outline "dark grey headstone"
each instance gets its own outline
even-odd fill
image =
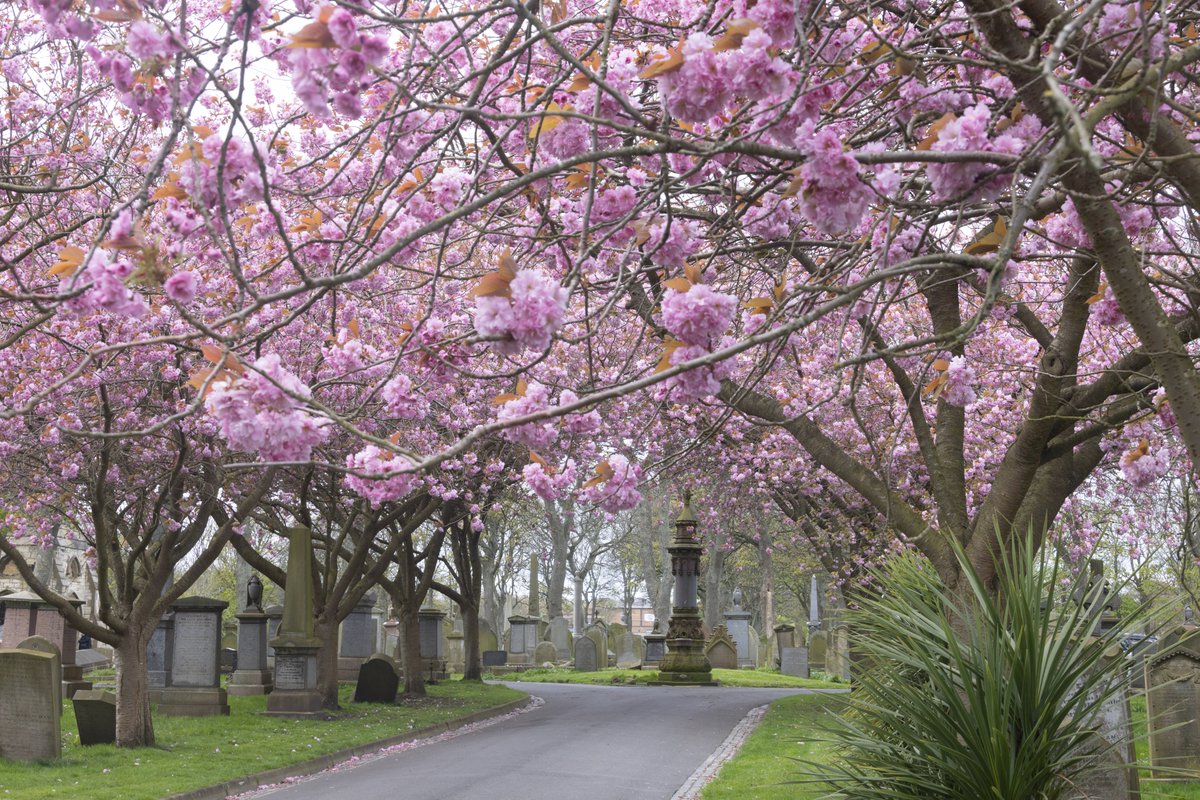
[[[83,690],[75,693],[72,700],[80,738],[80,744],[85,745],[116,743],[116,697],[114,693],[104,690]]]
[[[225,647],[221,649],[219,665],[221,674],[230,674],[236,670],[238,665],[237,649]]]
[[[507,664],[507,652],[502,650],[488,650],[482,652],[482,664],[484,667],[493,666],[503,666]]]
[[[588,635],[575,640],[575,671],[592,672],[599,670],[599,657],[596,644],[593,638]]]
[[[368,658],[360,667],[354,698],[354,702],[375,703],[395,703],[399,685],[399,676],[395,662],[387,655],[377,653]]]

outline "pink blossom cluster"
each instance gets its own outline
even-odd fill
[[[569,295],[567,290],[541,269],[526,269],[518,272],[509,285],[510,297],[484,296],[476,298],[475,328],[481,335],[503,337],[500,341],[492,342],[493,349],[504,355],[515,355],[527,348],[543,350],[549,346],[552,335],[562,327]]]
[[[94,34],[94,28],[90,20],[84,15],[76,13],[76,0],[31,0],[31,6],[41,17],[48,27],[51,34],[59,38],[69,36],[83,40],[90,40]]]
[[[1135,488],[1144,489],[1155,483],[1166,471],[1168,464],[1153,453],[1142,453],[1135,451],[1123,457],[1121,461],[1121,472],[1125,479]]]
[[[500,407],[497,417],[501,422],[545,410],[551,407],[549,389],[541,383],[532,382],[527,385],[525,394],[505,403]],[[558,432],[552,420],[519,425],[505,429],[502,435],[509,440],[521,443],[532,450],[544,449],[557,438]]]
[[[637,487],[642,475],[642,468],[619,453],[608,457],[607,461],[613,472],[612,478],[584,490],[584,497],[595,504],[611,515],[637,506],[642,497]]]
[[[860,167],[856,159],[845,151],[841,141],[832,129],[824,128],[815,134],[805,147],[807,158],[800,170],[801,190],[801,210],[806,219],[826,233],[836,235],[847,233],[859,224],[871,198],[871,192],[859,176]]]
[[[130,289],[126,283],[134,271],[134,265],[126,259],[110,260],[110,256],[104,251],[96,250],[80,276],[65,276],[61,286],[63,291],[69,291],[81,285],[87,285],[86,291],[69,302],[69,307],[76,313],[98,310],[129,317],[141,317],[147,313],[148,307],[142,295]]]
[[[311,390],[296,376],[283,367],[278,354],[270,353],[254,361],[253,369],[238,378],[214,382],[205,400],[205,406],[218,422],[222,434],[234,449],[256,453],[265,461],[301,462],[310,460],[313,447],[324,442],[328,436],[325,419],[315,416],[306,409],[305,403],[311,396]]]
[[[387,38],[358,33],[355,17],[344,8],[339,8],[330,15],[326,24],[335,47],[298,47],[290,51],[289,64],[291,68],[293,89],[310,113],[319,118],[329,118],[331,114],[329,101],[332,96],[333,110],[347,117],[358,118],[363,110],[360,95],[367,82],[370,68],[381,65],[388,52]]]
[[[526,484],[541,499],[551,502],[560,498],[566,494],[576,482],[577,474],[574,461],[568,458],[565,467],[561,470],[553,470],[535,461],[528,464],[521,471]]]
[[[1098,325],[1109,327],[1122,324],[1126,319],[1115,296],[1111,287],[1106,285],[1103,291],[1103,296],[1091,306],[1093,318]]]
[[[950,405],[965,407],[972,405],[977,399],[974,385],[978,380],[974,369],[963,356],[956,356],[950,359],[949,365],[945,373],[946,383],[942,396]]]
[[[601,418],[598,410],[594,409],[581,413],[569,414],[562,418],[562,427],[567,433],[584,435],[598,432],[601,427]],[[573,404],[579,399],[576,393],[569,389],[564,389],[559,396],[558,405],[563,406]]]
[[[190,304],[196,297],[198,290],[198,278],[197,273],[191,270],[181,270],[171,275],[163,284],[164,292],[168,298],[182,305]]]
[[[677,402],[686,403],[698,401],[715,395],[720,389],[720,382],[732,374],[734,363],[730,358],[713,364],[696,367],[668,379],[665,383],[671,398]],[[669,363],[674,366],[687,361],[708,355],[710,351],[702,346],[687,345],[676,348],[670,355]]]
[[[664,327],[674,336],[685,344],[703,348],[711,348],[728,330],[737,309],[737,298],[732,295],[714,290],[706,284],[694,284],[685,293],[669,288],[662,302],[662,319]]]
[[[382,387],[381,396],[390,414],[398,419],[417,420],[423,418],[428,412],[428,404],[425,399],[417,394],[412,380],[406,374],[398,374],[392,378]]]
[[[360,451],[346,457],[346,467],[357,474],[347,474],[345,480],[347,487],[369,501],[373,507],[378,507],[383,503],[399,500],[411,493],[422,481],[421,476],[412,470],[412,462],[404,457],[374,445],[368,445]]]

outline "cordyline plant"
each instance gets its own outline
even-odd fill
[[[835,719],[830,733],[839,755],[832,764],[819,766],[816,773],[836,789],[834,797],[900,799],[909,798],[958,800],[968,797],[1053,800],[1076,795],[1080,782],[1109,762],[1107,748],[1097,748],[1101,708],[1126,689],[1126,660],[1112,655],[1127,626],[1094,633],[1103,598],[1101,586],[1087,586],[1087,574],[1071,577],[1058,558],[1037,554],[1029,538],[998,560],[998,587],[987,587],[959,550],[965,580],[962,592],[948,592],[936,572],[920,556],[910,552],[897,556],[876,575],[885,590],[850,612],[850,622],[867,663],[850,698],[847,713]],[[1148,609],[1144,605],[1123,621],[1144,620]]]

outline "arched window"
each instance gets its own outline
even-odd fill
[[[81,567],[78,558],[72,557],[68,563],[67,574],[69,578],[79,578],[81,575]]]

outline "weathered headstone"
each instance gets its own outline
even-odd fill
[[[850,656],[848,630],[845,626],[835,626],[829,631],[828,648],[826,654],[826,671],[845,681],[850,681]]]
[[[13,648],[0,650],[0,758],[18,761],[41,759],[58,759],[61,755],[61,739],[60,716],[62,707],[56,687],[61,687],[61,680],[55,669],[56,658],[54,654]]]
[[[630,669],[640,667],[642,663],[642,659],[638,654],[635,640],[637,637],[630,633],[623,633],[618,638],[616,656],[617,667],[621,669]]]
[[[507,662],[508,652],[501,650],[484,650],[481,655],[482,667],[506,666]]]
[[[267,667],[267,634],[268,616],[263,612],[252,608],[237,615],[239,627],[237,657],[237,668],[228,681],[227,688],[228,693],[237,696],[269,694],[273,687],[273,671]]]
[[[659,632],[656,624],[655,631],[645,637],[646,647],[644,659],[644,665],[649,666],[655,666],[660,664],[666,652],[666,635]]]
[[[267,650],[268,666],[273,668],[274,662],[274,648],[270,645],[270,641],[276,637],[283,613],[283,606],[278,604],[274,604],[266,607],[264,611],[268,618],[267,638],[268,644]]]
[[[596,672],[599,668],[597,645],[595,639],[590,636],[582,636],[575,642],[575,671],[586,672]]]
[[[5,596],[6,622],[4,629],[4,647],[21,647],[20,643],[31,636],[40,636],[54,645],[58,654],[63,696],[68,698],[77,690],[91,688],[92,684],[83,680],[82,669],[76,662],[76,652],[78,633],[57,608],[30,591]],[[68,598],[68,602],[78,610],[83,604],[82,600]]]
[[[557,650],[557,661],[569,661],[573,656],[573,644],[570,623],[562,616],[551,619],[549,626],[549,639],[555,646]]]
[[[227,693],[220,685],[221,617],[228,605],[225,601],[201,597],[189,597],[177,601],[171,606],[174,616],[174,639],[169,683],[164,690],[158,712],[166,715],[189,716],[229,715],[230,711],[227,701]]]
[[[585,637],[591,639],[594,646],[595,658],[593,670],[608,668],[608,640],[606,628],[594,622],[586,628],[584,632]],[[578,652],[579,642],[576,641],[576,662],[578,663],[579,657]]]
[[[162,691],[169,682],[170,667],[173,653],[174,623],[173,614],[168,612],[159,621],[149,641],[147,651],[147,672],[150,702],[156,704],[161,703]]]
[[[35,651],[49,654],[54,657],[52,670],[55,675],[55,707],[61,710],[63,708],[64,688],[62,678],[61,658],[58,648],[47,638],[40,636],[31,636],[17,644],[19,649]]]
[[[108,744],[116,742],[116,695],[110,691],[104,690],[81,690],[76,693],[72,699],[81,744],[86,746],[98,744]]]
[[[419,650],[422,661],[422,672],[428,679],[439,680],[448,678],[446,652],[443,625],[446,613],[432,606],[426,606],[418,609],[418,622]]]
[[[445,635],[446,645],[446,658],[449,671],[462,674],[465,670],[465,640],[464,633],[457,629],[453,629]]]
[[[754,666],[757,645],[751,634],[750,625],[751,612],[742,608],[741,604],[743,596],[741,589],[737,587],[732,594],[732,607],[724,612],[724,625],[728,632],[729,637],[737,651],[737,663],[734,668]]]
[[[539,643],[534,651],[533,658],[533,663],[539,666],[547,662],[552,663],[558,661],[558,653],[557,649],[553,643],[544,641]]]
[[[399,671],[394,660],[386,654],[377,653],[367,658],[360,667],[353,702],[386,703],[395,703],[400,680]]]
[[[714,630],[704,649],[705,654],[714,669],[738,669],[739,663],[736,646],[724,625],[718,625]]]
[[[807,648],[799,647],[783,647],[781,651],[781,661],[780,670],[781,674],[797,677],[809,678],[808,652]]]
[[[781,655],[783,649],[797,646],[795,639],[795,625],[788,623],[782,623],[774,626],[774,636],[772,642],[773,667],[777,668],[781,668]]]
[[[1128,695],[1124,685],[1112,692],[1113,684],[1101,682],[1090,690],[1084,700],[1085,705],[1097,709],[1092,717],[1084,721],[1085,725],[1094,731],[1094,738],[1084,747],[1092,756],[1091,768],[1080,777],[1071,796],[1074,800],[1138,800],[1140,791],[1136,752],[1132,733]],[[1114,645],[1104,656],[1111,660],[1124,660],[1124,654],[1120,647]]]
[[[375,650],[374,644],[376,636],[372,614],[375,600],[374,592],[366,592],[340,625],[340,645],[338,663],[338,672],[340,680],[353,680],[357,676],[359,667]]]
[[[480,618],[479,623],[479,646],[481,652],[494,651],[499,649],[499,643],[495,632],[491,625],[486,619]]]
[[[274,689],[267,697],[266,715],[281,716],[314,716],[320,713],[322,698],[316,687],[317,673],[316,656],[322,642],[315,637],[313,616],[312,539],[311,530],[305,526],[296,526],[289,529],[289,551],[284,609],[277,635],[267,643],[275,650],[274,673]]]
[[[509,662],[514,664],[529,663],[539,640],[538,635],[538,620],[532,617],[516,615],[507,618],[510,625],[509,640],[507,650],[509,654]]]
[[[1190,636],[1165,642],[1158,652],[1146,659],[1145,672],[1150,759],[1155,778],[1179,779],[1180,775],[1169,770],[1200,770],[1200,637]]]
[[[828,637],[826,632],[820,629],[811,631],[808,649],[809,666],[811,671],[829,671],[827,668],[827,651]]]

